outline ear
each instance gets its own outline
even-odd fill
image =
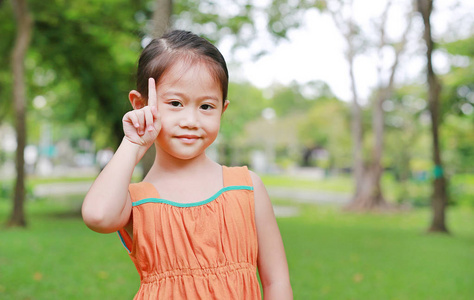
[[[139,92],[135,90],[133,90],[129,92],[129,100],[131,104],[134,109],[140,109],[147,105],[146,104],[145,100],[144,100]]]
[[[226,110],[230,102],[229,100],[225,100],[224,103],[222,113],[223,114]]]

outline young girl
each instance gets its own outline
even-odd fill
[[[117,231],[140,275],[141,285],[134,299],[260,299],[261,294],[256,272],[258,267],[265,299],[293,299],[283,244],[268,195],[260,178],[245,167],[229,168],[218,164],[207,157],[205,151],[215,140],[219,131],[221,116],[230,104],[227,99],[228,73],[224,57],[210,42],[189,32],[173,31],[151,42],[143,51],[138,64],[137,89],[129,92],[129,99],[134,109],[123,116],[124,139],[111,160],[95,181],[85,198],[82,208],[83,219],[89,228],[100,233],[109,233]],[[156,145],[156,157],[152,168],[141,183],[130,184],[133,170],[152,143]]]

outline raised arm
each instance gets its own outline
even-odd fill
[[[254,186],[255,208],[255,213],[259,251],[257,261],[259,273],[263,289],[264,299],[293,299],[293,295],[289,277],[288,266],[283,243],[275,217],[270,199],[264,185],[259,177],[255,173],[251,172],[251,176]]]
[[[159,117],[156,106],[156,91],[154,79],[150,78],[149,82],[148,101],[148,105],[144,106],[145,101],[137,91],[131,91],[129,97],[134,109],[126,113],[123,118],[123,127],[125,135],[119,147],[110,161],[97,178],[86,195],[82,207],[82,216],[86,225],[93,230],[102,233],[110,233],[122,228],[129,222],[130,218],[132,205],[128,190],[132,175],[135,167],[147,150],[154,142],[161,128]]]

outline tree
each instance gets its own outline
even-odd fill
[[[158,38],[164,34],[171,26],[171,21],[173,1],[171,0],[157,0],[154,2],[155,6],[152,16],[152,19],[150,20],[151,26],[147,26],[149,27],[147,34],[153,38]],[[152,145],[148,150],[143,157],[141,161],[143,172],[142,176],[145,177],[148,172],[151,168],[155,159],[156,152],[155,145]]]
[[[449,72],[442,76],[443,86],[441,97],[441,105],[440,110],[442,123],[440,128],[441,140],[441,144],[443,148],[443,161],[447,172],[469,173],[472,169],[472,161],[474,161],[474,150],[472,146],[474,130],[474,69],[473,65],[474,51],[474,35],[448,43],[438,44],[441,49],[447,52],[449,58],[451,63],[451,68]]]
[[[162,36],[167,29],[171,26],[171,20],[173,4],[173,0],[155,0],[155,7],[153,11],[152,18],[152,25],[153,23],[152,30],[148,33],[153,37],[158,37]]]
[[[356,85],[354,70],[354,63],[358,49],[362,49],[364,42],[357,33],[359,32],[352,15],[344,17],[342,14],[342,1],[334,1],[328,4],[327,10],[331,15],[336,25],[346,41],[346,47],[345,55],[349,68],[349,74],[351,85],[352,101],[352,109],[351,107],[352,119],[351,129],[353,144],[353,172],[355,180],[355,195],[360,194],[364,172],[363,155],[363,138],[362,111],[359,96]],[[351,10],[352,1],[350,1],[348,5]],[[335,5],[335,7],[330,7],[331,3]]]
[[[3,97],[7,91],[12,90],[14,101],[2,101],[2,121],[9,121],[12,116],[8,105],[3,104],[13,102],[16,116],[17,140],[17,149],[16,160],[17,176],[11,216],[7,223],[12,226],[24,226],[26,222],[24,214],[25,188],[24,157],[24,148],[27,141],[26,134],[26,109],[28,105],[26,94],[47,95],[48,105],[54,109],[50,122],[58,121],[69,124],[78,120],[87,120],[91,138],[93,132],[107,127],[112,128],[115,120],[114,116],[123,115],[120,103],[125,101],[117,100],[124,96],[122,88],[131,84],[122,82],[131,82],[129,73],[136,58],[135,54],[129,61],[130,37],[136,38],[136,30],[129,25],[135,22],[133,15],[134,10],[122,8],[116,5],[117,9],[109,10],[111,4],[101,1],[89,0],[86,6],[81,2],[68,2],[58,1],[54,3],[32,0],[27,3],[23,1],[11,1],[16,23],[8,18],[0,18],[0,26],[2,33],[2,62],[7,53],[12,47],[13,88],[4,87],[11,79],[4,80],[4,63],[0,68],[0,92]],[[42,73],[52,73],[52,79],[45,82]],[[0,15],[4,16],[9,11],[3,8]],[[13,46],[13,33],[16,29],[17,35]],[[28,53],[28,65],[24,65],[26,53]],[[32,37],[33,17],[35,33]],[[97,26],[99,19],[103,26]],[[129,13],[129,18],[121,15]],[[111,32],[117,33],[111,38]],[[131,2],[123,0],[126,4]],[[127,63],[129,67],[123,68]]]
[[[358,210],[368,210],[384,208],[388,206],[383,195],[380,183],[383,171],[382,163],[384,132],[384,118],[383,103],[392,95],[396,71],[399,65],[399,57],[404,49],[412,18],[410,9],[404,32],[398,42],[390,41],[386,34],[386,24],[389,10],[392,5],[392,1],[387,1],[384,11],[377,21],[378,35],[379,40],[376,49],[378,56],[378,84],[373,102],[372,118],[372,129],[374,133],[374,137],[371,156],[364,161],[363,145],[364,135],[364,130],[362,122],[362,110],[358,93],[356,87],[356,78],[354,74],[354,65],[356,56],[368,46],[362,30],[356,23],[352,14],[353,1],[345,2],[339,0],[328,3],[327,9],[345,40],[347,47],[345,55],[349,66],[349,74],[351,83],[352,99],[352,124],[353,150],[355,186],[355,192],[351,202],[349,203],[348,208]],[[392,48],[394,59],[387,71],[383,65],[384,57],[384,51],[387,47]],[[384,78],[384,73],[388,73],[388,80]],[[351,13],[344,14],[347,10]]]
[[[26,87],[24,69],[24,64],[25,56],[31,40],[33,22],[29,12],[26,0],[12,0],[15,18],[17,25],[17,33],[14,47],[12,51],[13,87],[13,97],[15,109],[16,121],[17,144],[16,157],[16,182],[13,203],[13,210],[7,225],[10,226],[26,226],[26,222],[24,212],[25,190],[25,170],[24,151],[26,144]]]
[[[87,138],[91,138],[98,132],[106,130],[110,134],[111,145],[118,144],[123,136],[121,118],[128,108],[127,91],[133,83],[132,72],[140,46],[136,38],[141,24],[132,17],[139,8],[129,0],[121,0],[110,2],[88,0],[86,1],[57,1],[47,3],[43,1],[31,1],[31,10],[35,16],[35,36],[31,47],[35,54],[35,69],[54,73],[53,79],[45,85],[38,85],[35,80],[31,86],[36,93],[49,95],[47,102],[54,106],[54,120],[64,124],[79,120],[87,120],[89,131]]]
[[[447,181],[445,177],[443,165],[441,157],[441,152],[439,140],[439,125],[440,121],[439,104],[440,93],[442,87],[438,78],[433,69],[432,59],[432,55],[434,47],[434,43],[432,38],[430,18],[433,8],[433,0],[417,0],[418,8],[419,13],[423,16],[424,32],[423,36],[426,46],[426,54],[427,62],[426,69],[428,88],[428,101],[430,114],[431,118],[433,151],[433,162],[435,166],[433,184],[432,205],[433,215],[429,231],[432,232],[442,232],[447,233],[445,212],[448,200],[447,189]]]

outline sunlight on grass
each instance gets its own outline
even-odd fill
[[[336,177],[330,177],[322,179],[300,178],[292,176],[286,175],[262,175],[262,180],[267,187],[275,186],[293,188],[314,190],[318,190],[332,192],[345,192],[350,193],[353,189],[353,180],[349,177],[344,177],[340,176]]]

